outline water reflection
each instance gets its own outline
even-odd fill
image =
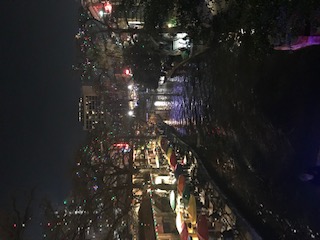
[[[215,170],[216,177],[222,180],[225,188],[230,190],[245,202],[247,211],[254,212],[254,216],[251,215],[251,220],[259,222],[260,230],[265,231],[268,238],[276,235],[281,239],[313,239],[320,236],[312,229],[320,216],[312,216],[312,208],[317,206],[313,204],[308,206],[309,200],[304,199],[299,195],[305,193],[305,189],[299,187],[299,183],[295,175],[298,171],[293,160],[293,148],[283,132],[275,128],[259,109],[256,92],[254,88],[254,77],[246,77],[254,72],[248,66],[244,69],[240,69],[233,61],[223,65],[218,63],[215,58],[208,54],[184,67],[177,76],[167,80],[158,90],[161,95],[157,97],[156,112],[160,114],[166,123],[174,127],[182,136],[187,138],[189,143],[200,148],[210,155],[208,160]],[[273,230],[275,235],[270,234]]]

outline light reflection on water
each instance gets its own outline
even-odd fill
[[[219,89],[218,97],[216,94],[216,86],[213,85],[212,76],[208,73],[207,68],[209,68],[206,63],[191,67],[184,74],[167,80],[159,90],[168,96],[157,99],[167,101],[166,117],[164,119],[166,123],[174,127],[181,135],[186,136],[201,130],[203,134],[208,135],[212,133],[226,136],[234,142],[229,141],[228,144],[241,145],[242,149],[236,153],[244,155],[233,156],[233,152],[225,150],[224,156],[231,159],[235,158],[236,169],[246,166],[254,174],[260,166],[255,165],[254,156],[251,158],[245,154],[253,154],[257,153],[251,150],[259,147],[262,154],[271,146],[270,142],[275,146],[279,146],[277,141],[272,142],[278,135],[277,131],[264,119],[255,113],[255,109],[250,109],[242,102],[247,101],[254,106],[254,97],[250,90],[237,91],[235,83],[234,89],[228,89],[224,92]],[[279,222],[283,222],[284,228],[293,229],[293,234],[304,232],[312,238],[312,234],[307,233],[306,226],[299,226],[299,222],[291,223],[280,217],[275,218],[275,212],[265,207],[258,211],[264,221],[269,221],[268,219],[275,219]],[[236,92],[229,95],[235,98],[230,98],[226,101],[220,99],[223,94],[232,92],[232,90]],[[235,122],[230,123],[229,127],[221,127],[224,123],[230,120],[235,119]],[[249,144],[253,144],[247,152],[243,150],[245,144]],[[243,117],[243,113],[248,115],[250,118],[237,119],[238,116]],[[264,138],[263,132],[268,132],[270,139]],[[259,162],[261,166],[269,166]],[[267,156],[261,155],[261,157],[268,159]],[[275,175],[281,170],[274,171]],[[259,130],[263,135],[259,135]],[[269,139],[269,143],[265,143]],[[247,143],[242,143],[247,140]],[[297,231],[294,227],[297,227]]]
[[[211,119],[209,116],[205,117],[205,108],[209,108],[210,104],[203,99],[203,95],[200,91],[195,91],[194,86],[191,85],[190,77],[184,76],[176,76],[176,77],[169,79],[164,85],[161,90],[161,93],[171,94],[170,98],[162,96],[158,96],[157,100],[166,100],[166,110],[168,110],[168,118],[164,120],[170,125],[176,128],[179,133],[186,135],[189,127],[203,124],[205,118]],[[155,104],[160,107],[159,103]]]

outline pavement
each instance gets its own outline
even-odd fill
[[[175,134],[172,128],[161,122],[157,122],[160,129],[174,147],[174,151],[178,153],[180,161],[184,155],[187,160],[184,164],[184,168],[187,168],[186,173],[189,182],[192,186],[193,192],[196,198],[198,214],[204,214],[208,220],[209,224],[209,231],[212,237],[219,238],[228,235],[238,239],[262,239],[258,233],[255,230],[245,219],[234,206],[214,181],[205,166],[203,165],[202,160],[193,148],[187,144],[177,136]]]

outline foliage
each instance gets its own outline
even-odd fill
[[[72,171],[73,176],[73,187],[72,192],[64,204],[64,206],[57,210],[54,209],[49,201],[44,201],[43,206],[47,224],[44,225],[44,231],[49,239],[78,239],[91,234],[97,235],[102,239],[111,239],[115,231],[124,239],[129,236],[128,227],[130,220],[132,185],[131,177],[133,173],[129,160],[132,152],[112,145],[116,140],[115,133],[109,132],[97,132],[91,134],[86,146],[82,147],[75,158],[74,167]]]
[[[147,0],[145,6],[144,19],[145,17],[145,28],[148,32],[152,33],[154,32],[158,32],[161,28],[166,27],[166,22],[170,19],[168,18],[172,15],[172,11],[174,10],[174,1],[170,0],[164,0],[160,1],[156,0]]]
[[[35,193],[35,187],[29,191],[27,191],[22,194],[13,194],[10,202],[11,206],[6,209],[0,212],[0,239],[13,240],[22,240],[27,239],[26,231],[30,226],[33,215],[33,209]]]
[[[150,41],[145,39],[141,39],[138,44],[136,44],[124,50],[124,57],[127,64],[131,66],[134,74],[134,78],[136,82],[144,86],[145,87],[153,89],[157,88],[160,75],[160,68],[161,66],[160,61],[161,59],[159,54],[151,45]]]

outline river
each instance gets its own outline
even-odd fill
[[[212,170],[213,177],[229,195],[230,199],[267,239],[310,239],[319,238],[320,205],[314,199],[320,199],[319,187],[301,182],[298,177],[303,170],[315,165],[320,144],[320,116],[319,85],[317,68],[320,64],[320,47],[312,47],[295,52],[274,52],[258,61],[249,58],[245,53],[237,55],[218,48],[213,48],[190,61],[176,71],[175,76],[169,79],[157,89],[158,95],[155,100],[155,109],[169,125],[173,126],[183,139],[196,148],[205,160],[205,165]]]

